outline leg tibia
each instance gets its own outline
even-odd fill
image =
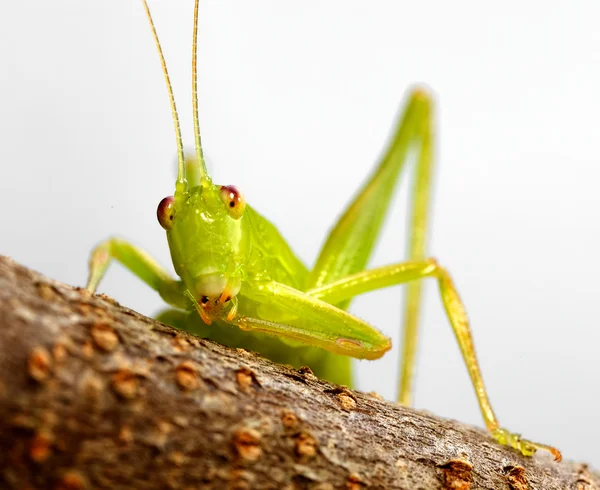
[[[434,164],[433,155],[434,145],[432,105],[426,94],[418,90],[413,94],[416,99],[420,98],[427,109],[427,117],[422,119],[422,125],[417,129],[416,136],[419,149],[415,174],[410,197],[411,207],[410,211],[411,215],[408,227],[408,260],[413,261],[426,259],[429,222],[429,208],[431,200],[432,176]],[[405,303],[404,307],[402,352],[400,358],[400,375],[398,381],[398,401],[402,404],[408,406],[412,404],[412,396],[416,358],[421,300],[422,285],[420,281],[414,281],[406,287]]]

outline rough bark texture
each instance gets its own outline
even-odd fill
[[[525,458],[513,451],[495,444],[484,431],[383,401],[376,396],[348,390],[317,379],[307,368],[299,371],[267,361],[254,353],[227,348],[173,329],[118,305],[114,300],[60,284],[0,256],[0,488],[27,488],[82,489],[92,488],[221,489],[455,489],[575,489],[588,490],[600,488],[600,476],[579,463],[553,463],[550,457]]]

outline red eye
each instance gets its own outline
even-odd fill
[[[221,198],[225,205],[230,216],[235,219],[239,219],[243,214],[246,206],[244,197],[242,193],[234,186],[221,186],[220,190]]]
[[[160,224],[167,231],[171,229],[173,225],[174,213],[174,200],[173,196],[168,196],[161,200],[158,206],[157,211],[157,217]]]

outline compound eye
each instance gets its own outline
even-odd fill
[[[160,224],[165,230],[169,230],[173,227],[174,211],[175,213],[174,204],[174,200],[173,196],[168,196],[161,200],[158,206],[157,211],[157,217]]]
[[[234,219],[239,219],[243,214],[245,210],[246,203],[243,194],[234,186],[221,186],[220,191],[221,199],[224,203],[230,216]]]

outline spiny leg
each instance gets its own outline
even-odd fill
[[[427,111],[421,120],[420,125],[416,130],[416,137],[420,137],[420,148],[416,168],[416,172],[411,193],[411,216],[408,226],[408,260],[413,261],[422,260],[426,258],[428,224],[432,174],[433,166],[433,143],[431,111]],[[412,397],[416,359],[422,288],[422,281],[412,281],[407,286],[405,297],[402,342],[402,350],[399,360],[400,364],[397,394],[397,401],[406,406],[412,405]]]
[[[486,426],[497,441],[520,451],[523,455],[532,456],[539,448],[552,453],[558,462],[562,457],[561,453],[553,447],[523,439],[518,435],[500,427],[492,408],[484,385],[477,358],[467,315],[463,304],[448,272],[433,259],[427,259],[396,264],[360,272],[326,285],[307,291],[309,295],[327,302],[337,303],[369,291],[430,277],[437,278],[442,300],[449,320],[454,332],[471,379]]]
[[[424,259],[426,252],[427,219],[430,196],[430,184],[432,169],[432,103],[427,93],[422,89],[417,88],[411,92],[395,133],[379,165],[331,231],[322,249],[315,266],[310,275],[307,288],[319,287],[365,269],[387,212],[401,173],[412,150],[417,154],[415,179],[412,188],[412,216],[409,226],[409,260]],[[404,346],[400,394],[399,398],[402,403],[409,404],[414,369],[421,288],[421,283],[415,282],[408,288],[404,324]],[[350,302],[349,297],[337,305],[341,308],[347,308]]]
[[[89,261],[89,274],[86,288],[91,294],[95,292],[108,267],[113,259],[117,260],[152,288],[158,292],[167,303],[178,308],[189,309],[190,305],[184,296],[182,282],[172,279],[166,271],[147,253],[141,249],[121,239],[115,238],[110,238],[99,244],[92,252]]]

